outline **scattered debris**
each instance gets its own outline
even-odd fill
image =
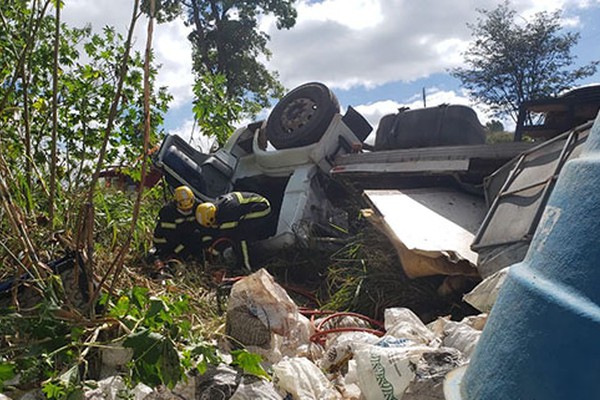
[[[372,324],[370,319],[344,313],[323,318],[327,324],[315,319],[309,325],[286,293],[265,270],[261,270],[233,284],[228,313],[232,311],[236,315],[228,320],[228,330],[233,342],[242,340],[253,341],[249,349],[259,345],[258,352],[264,354],[267,346],[267,362],[273,365],[274,385],[282,396],[288,395],[293,399],[382,399],[391,396],[401,399],[405,392],[412,399],[431,399],[440,398],[444,374],[468,360],[485,322],[485,315],[468,318],[460,322],[451,321],[446,318],[439,319],[427,326],[411,311],[405,308],[391,308],[386,310],[382,337],[364,329]],[[331,329],[325,341],[314,335],[316,327]],[[244,325],[248,331],[261,331],[260,336],[242,332]],[[293,326],[301,327],[299,336]],[[243,307],[244,313],[238,313]]]
[[[496,300],[497,297],[509,271],[510,267],[506,267],[487,277],[471,291],[464,295],[464,300],[483,313],[489,313]]]

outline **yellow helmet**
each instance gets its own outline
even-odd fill
[[[174,196],[176,204],[178,209],[182,211],[190,211],[193,207],[195,198],[193,193],[191,189],[186,186],[180,186],[175,189]]]
[[[216,207],[213,203],[205,202],[198,205],[196,209],[196,213],[195,214],[197,222],[201,225],[207,227],[211,227],[215,225],[216,219]]]

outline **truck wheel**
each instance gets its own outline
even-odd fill
[[[313,82],[299,86],[287,94],[278,102],[269,116],[266,125],[266,137],[276,149],[290,148],[303,146],[317,142],[325,132],[335,114],[339,112],[339,103],[336,97],[324,84]]]

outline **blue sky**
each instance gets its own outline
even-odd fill
[[[443,103],[467,104],[476,109],[483,124],[490,119],[485,110],[470,101],[460,86],[460,82],[447,74],[447,69],[461,65],[461,54],[469,45],[470,31],[465,24],[475,22],[478,15],[476,9],[493,9],[499,4],[498,0],[297,0],[298,17],[296,27],[286,31],[275,30],[273,18],[264,18],[261,27],[272,37],[269,46],[273,54],[267,64],[270,69],[278,71],[282,82],[288,90],[308,81],[319,81],[328,85],[339,98],[342,109],[350,105],[359,110],[375,127],[382,115],[394,112],[399,106],[422,107],[421,92],[426,87],[428,107]],[[186,37],[188,31],[180,20],[155,27],[154,43],[155,53],[162,66],[158,83],[168,86],[175,98],[165,124],[166,131],[188,137],[192,134],[193,120],[191,109],[191,53]],[[600,0],[512,0],[511,5],[524,19],[539,11],[564,10],[562,23],[566,29],[581,33],[580,43],[573,50],[580,64],[600,59]],[[78,24],[88,20],[96,30],[109,23],[124,32],[127,28],[132,1],[122,0],[71,0],[66,2],[63,13],[65,20]],[[145,24],[142,20],[136,32],[138,47],[145,43]],[[600,83],[600,72],[580,83]]]

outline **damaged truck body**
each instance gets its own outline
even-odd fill
[[[222,148],[211,154],[201,153],[177,136],[167,136],[155,158],[155,166],[163,172],[169,186],[188,185],[200,200],[210,200],[232,190],[257,191],[271,200],[274,212],[270,232],[259,241],[265,249],[278,249],[306,240],[313,235],[327,235],[327,226],[337,225],[344,212],[333,205],[328,193],[330,182],[349,184],[361,191],[374,212],[370,221],[388,236],[396,250],[407,276],[412,278],[439,274],[485,277],[523,258],[555,179],[566,161],[577,156],[591,126],[589,121],[577,126],[565,125],[565,118],[561,119],[561,130],[543,138],[547,141],[520,141],[521,137],[528,134],[527,127],[518,127],[514,142],[485,144],[485,131],[473,110],[465,106],[447,105],[416,110],[401,109],[397,114],[384,116],[379,123],[374,146],[363,144],[373,128],[352,106],[342,116],[337,98],[326,86],[319,83],[308,83],[291,91],[275,107],[266,120],[237,129]],[[595,96],[600,91],[599,86],[583,91],[585,111],[593,118],[600,105]],[[574,94],[562,98],[568,103],[566,120],[579,124],[587,117],[581,114]],[[560,102],[552,98],[549,110],[555,110]],[[547,123],[555,124],[553,113],[546,114]],[[542,102],[535,102],[536,112],[543,110]]]

